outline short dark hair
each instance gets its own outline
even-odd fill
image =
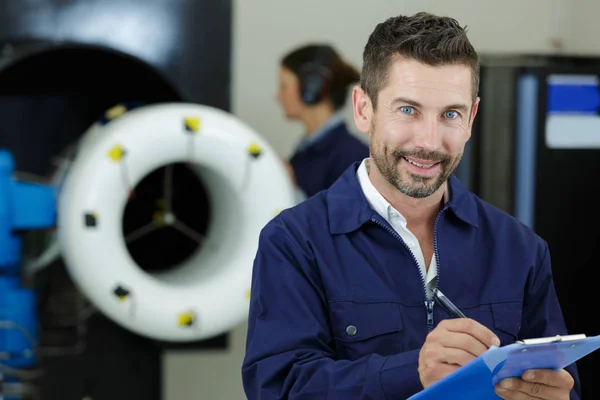
[[[314,43],[305,45],[295,49],[284,56],[281,61],[281,65],[298,76],[306,65],[315,63],[328,69],[330,73],[330,78],[328,95],[328,99],[332,104],[335,110],[343,108],[348,96],[348,88],[351,84],[360,80],[360,73],[356,68],[344,61],[337,51],[331,45],[325,44],[318,44]]]
[[[371,99],[373,107],[377,107],[377,100],[379,92],[387,83],[389,67],[392,61],[402,57],[415,60],[433,66],[438,66],[448,64],[464,64],[472,69],[473,100],[477,97],[479,85],[479,56],[467,37],[466,26],[462,28],[455,19],[424,12],[420,12],[411,16],[399,16],[390,18],[383,22],[378,24],[370,36],[363,52],[363,63],[361,81],[361,87]]]

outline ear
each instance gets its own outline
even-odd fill
[[[364,90],[359,86],[354,86],[352,94],[352,99],[354,119],[355,124],[358,130],[364,133],[368,134],[372,125],[373,112],[371,100]]]
[[[479,104],[480,103],[480,99],[481,98],[477,97],[472,107],[471,113],[470,116],[469,124],[468,128],[469,136],[471,135],[471,132],[474,121],[475,118],[477,113]]]

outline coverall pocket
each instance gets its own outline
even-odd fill
[[[505,302],[501,303],[492,303],[491,306],[494,328],[501,341],[502,345],[506,345],[514,343],[518,339],[521,326],[522,316],[522,302]]]
[[[385,356],[402,352],[402,332],[403,327],[399,304],[391,302],[376,302],[360,303],[348,301],[330,302],[330,308],[332,323],[336,345],[336,349],[339,359],[355,360],[369,354],[377,354]]]
[[[476,308],[470,309],[465,309],[465,314],[469,317],[474,319],[494,332],[499,338],[502,346],[514,343],[518,339],[521,325],[522,315],[522,302],[516,301],[511,302],[503,302],[482,304]]]

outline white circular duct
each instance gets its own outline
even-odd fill
[[[62,255],[70,275],[83,294],[102,312],[117,323],[138,334],[159,340],[184,342],[210,338],[226,332],[247,318],[249,293],[253,262],[261,229],[276,213],[295,204],[293,189],[280,159],[265,141],[251,129],[232,115],[220,110],[200,105],[175,103],[146,106],[129,111],[104,126],[96,124],[82,138],[75,158],[69,166],[59,197],[57,232]],[[210,225],[202,247],[182,265],[173,270],[150,274],[143,271],[130,256],[122,233],[122,218],[131,188],[152,171],[160,167],[179,162],[188,163],[208,190],[212,212]],[[167,223],[177,221],[177,216],[166,210],[164,218]]]

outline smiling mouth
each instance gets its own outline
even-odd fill
[[[440,162],[436,162],[422,163],[418,162],[406,157],[403,157],[404,159],[405,160],[411,164],[423,169],[429,169],[438,164]]]

